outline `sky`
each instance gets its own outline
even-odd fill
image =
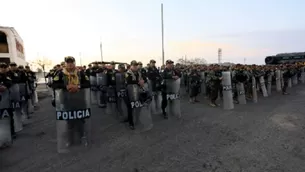
[[[218,47],[222,49],[222,62],[257,64],[263,64],[266,56],[287,52],[300,52],[305,50],[305,23],[303,18],[305,14],[305,0],[256,0],[252,1],[236,0],[112,0],[1,0],[0,25],[14,27],[22,38],[24,42],[27,61],[33,61],[43,58],[52,60],[54,64],[61,62],[65,56],[71,55],[75,57],[78,64],[86,65],[91,62],[101,60],[100,41],[102,41],[104,61],[130,62],[132,59],[148,63],[150,59],[154,59],[161,65],[161,3],[164,3],[164,28],[165,50],[165,60],[169,59],[176,61],[185,55],[189,59],[198,57],[206,59],[210,63],[216,63]]]

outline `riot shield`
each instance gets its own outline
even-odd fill
[[[152,114],[156,114],[161,113],[161,107],[162,97],[161,93],[157,88],[159,83],[156,83],[156,81],[153,81],[148,79],[148,83],[149,91],[152,96],[151,108],[151,112]]]
[[[127,107],[126,103],[128,102],[127,97],[127,92],[125,82],[125,73],[116,73],[116,84],[117,100],[117,104],[119,120],[121,121],[125,121],[127,119],[128,115]]]
[[[293,77],[292,75],[292,85],[297,85],[298,83],[298,78],[296,73]]]
[[[110,115],[112,115],[117,119],[119,120],[117,105],[117,102],[116,91],[115,87],[111,86],[110,85],[107,89],[107,106],[106,113]]]
[[[102,73],[98,73],[96,74],[97,80],[97,84],[98,90],[97,94],[98,102],[98,106],[102,108],[106,107],[107,101],[107,87],[108,83],[107,76],[105,73],[101,72]]]
[[[281,89],[284,85],[284,78],[283,77],[284,71],[281,71],[281,78],[280,76],[281,80]]]
[[[132,85],[127,85],[127,93],[129,100],[130,105],[129,106],[131,107],[132,111],[133,120],[136,130],[142,131],[146,131],[151,128],[152,128],[152,123],[150,109],[150,104],[149,104],[146,102],[141,102],[140,97],[141,91],[143,91],[138,85],[134,84]]]
[[[292,86],[292,78],[289,78],[288,81],[288,88],[291,88]]]
[[[276,90],[277,92],[281,92],[281,71],[280,70],[276,70],[275,74],[276,84]]]
[[[97,89],[98,91],[97,86],[97,77],[95,76],[90,76],[89,81],[90,79],[91,94],[91,100],[92,104],[97,104]]]
[[[303,66],[301,69],[301,79],[300,79],[302,84],[304,84],[305,80],[305,70],[304,72],[305,68]]]
[[[182,117],[181,116],[180,98],[180,86],[181,82],[180,78],[176,80],[172,79],[168,79],[164,80],[164,82],[166,90],[167,108],[167,112],[169,115],[170,116],[174,116],[178,118]]]
[[[201,87],[201,92],[202,94],[206,94],[206,87],[205,76],[205,72],[201,72],[200,74],[202,82]]]
[[[56,120],[57,134],[57,149],[59,153],[65,153],[70,151],[75,145],[75,148],[79,148],[83,146],[87,147],[90,143],[91,125],[90,116],[91,118],[91,111],[90,90],[89,88],[85,88],[76,93],[70,93],[66,90],[60,89],[55,90],[56,117],[57,121]]]
[[[257,103],[258,101],[257,91],[256,86],[256,80],[254,76],[252,78],[252,97],[253,103]]]
[[[234,109],[233,96],[232,89],[231,76],[231,72],[230,71],[226,71],[222,72],[222,74],[223,79],[222,82],[223,98],[223,108],[227,110]]]
[[[22,130],[23,129],[22,118],[21,108],[21,104],[20,97],[21,99],[19,86],[18,84],[14,84],[10,87],[9,91],[10,93],[11,107],[14,111],[14,124],[15,132],[18,132]]]
[[[27,84],[23,83],[18,83],[19,87],[20,95],[21,107],[22,119],[23,124],[28,117],[29,119],[28,103],[27,88]]]
[[[267,77],[267,93],[270,97],[272,90],[272,77],[274,74],[272,71]]]
[[[237,97],[239,104],[246,104],[246,99],[245,92],[244,83],[240,83],[240,82],[236,84],[237,94],[238,94]]]
[[[4,147],[11,146],[12,144],[12,139],[11,135],[12,133],[11,129],[12,129],[11,119],[12,119],[10,115],[12,115],[12,114],[8,112],[11,112],[11,107],[9,95],[9,90],[7,90],[5,91],[0,93],[0,147]]]
[[[34,108],[32,102],[33,97],[34,83],[30,82],[26,84],[27,93],[28,99],[27,98],[27,102],[26,106],[27,104],[27,109],[28,115],[33,113],[34,112]]]
[[[259,80],[261,89],[264,97],[268,97],[267,89],[266,88],[264,76],[260,76]]]
[[[48,82],[47,80],[49,86],[53,84],[53,79],[50,75],[48,78]]]

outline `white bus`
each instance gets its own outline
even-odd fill
[[[3,62],[9,64],[10,62],[14,62],[18,65],[23,65],[23,66],[27,65],[26,58],[25,60],[25,55],[23,41],[19,35],[13,27],[6,27],[0,26],[0,62]]]

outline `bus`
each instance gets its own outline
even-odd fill
[[[18,65],[22,65],[25,66],[29,64],[26,62],[24,48],[23,41],[17,32],[13,27],[8,27],[0,26],[0,62],[10,64],[8,63],[14,62]]]
[[[290,64],[301,63],[305,63],[305,52],[295,52],[293,53],[282,53],[272,56],[267,56],[265,59],[265,63],[268,64]]]

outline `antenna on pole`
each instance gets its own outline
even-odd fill
[[[101,57],[101,61],[103,61],[103,49],[102,42],[102,38],[100,38],[100,49]]]
[[[220,64],[222,61],[222,49],[220,47],[218,50],[218,63]]]
[[[164,66],[164,26],[163,11],[163,3],[161,3],[161,26],[162,40],[162,63]]]

